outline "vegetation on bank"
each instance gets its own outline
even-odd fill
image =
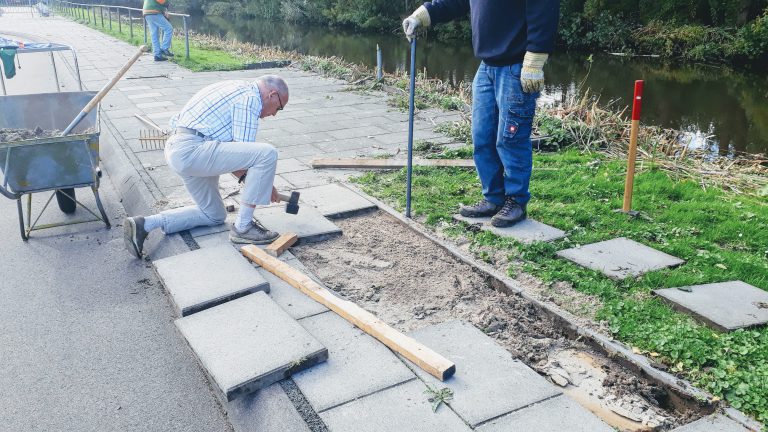
[[[654,55],[675,60],[746,65],[768,65],[768,0],[729,0],[721,1],[697,0],[561,0],[561,13],[558,38],[559,45],[564,49],[590,52],[603,51],[642,55]],[[214,0],[180,0],[174,7],[208,15],[232,17],[252,17],[333,26],[341,26],[370,31],[398,32],[402,18],[412,12],[419,2],[394,3],[387,0],[363,0],[354,2],[346,0],[240,0],[227,2]],[[438,25],[432,32],[439,38],[469,40],[471,30],[467,20]]]

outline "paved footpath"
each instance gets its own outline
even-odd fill
[[[328,361],[254,394],[224,404],[228,420],[236,431],[403,431],[418,430],[485,431],[508,430],[513,425],[548,421],[547,430],[611,430],[608,426],[563,395],[559,389],[513,358],[484,334],[460,322],[447,323],[422,330],[412,335],[456,360],[459,372],[450,382],[439,384],[368,336],[333,314],[260,269],[271,285],[270,296],[329,350]],[[289,68],[251,71],[192,73],[172,63],[156,63],[146,54],[137,63],[102,103],[101,160],[128,214],[140,214],[189,203],[180,179],[167,168],[161,150],[141,148],[138,139],[140,130],[148,128],[133,116],[141,113],[163,126],[197,90],[215,81],[226,79],[251,79],[266,73],[280,73],[290,85],[291,99],[285,110],[261,123],[258,139],[274,144],[280,151],[276,186],[283,191],[326,185],[357,173],[347,170],[312,170],[308,163],[315,157],[340,157],[405,152],[408,116],[385,105],[383,93],[362,94],[348,91],[344,82]],[[15,15],[0,17],[0,33],[21,38],[70,44],[77,49],[85,89],[98,91],[134,52],[137,48],[65,19]],[[449,144],[452,140],[433,131],[435,124],[457,118],[455,114],[425,110],[418,115],[414,138]],[[154,236],[147,246],[152,261],[181,253],[185,246],[178,236]],[[452,387],[456,392],[455,401],[433,413],[424,391],[427,385]],[[209,247],[228,242],[219,229],[186,237],[193,247]],[[225,175],[219,185],[224,193],[237,192],[237,184]],[[186,390],[202,393],[203,400],[212,399],[213,386],[203,391],[196,384]],[[302,264],[288,254],[286,262],[304,270]],[[195,358],[188,350],[183,352],[187,364]],[[172,314],[166,310],[158,312],[165,320]],[[98,430],[121,429],[104,425]],[[210,400],[208,411],[218,406]],[[194,415],[184,419],[195,423]],[[462,332],[463,338],[450,337]],[[144,398],[139,390],[134,397]]]

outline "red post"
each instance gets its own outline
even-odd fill
[[[637,149],[637,138],[641,113],[643,89],[644,82],[640,80],[635,81],[632,115],[631,120],[630,143],[628,155],[628,161],[624,195],[624,199],[622,211],[626,213],[631,210],[632,195],[635,169],[635,165]]]

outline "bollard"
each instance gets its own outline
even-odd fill
[[[376,80],[381,81],[383,77],[382,64],[382,53],[379,45],[377,43],[376,48],[377,54],[376,58],[377,64]]]
[[[637,149],[637,140],[641,110],[644,80],[635,81],[633,104],[631,125],[630,138],[630,142],[628,158],[627,171],[625,185],[623,206],[622,211],[627,214],[631,211],[631,207]]]
[[[185,36],[185,43],[186,59],[190,59],[189,37],[188,32],[187,22],[187,18],[185,15],[183,18],[183,24]]]

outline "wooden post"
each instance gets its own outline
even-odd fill
[[[440,380],[445,381],[455,373],[456,368],[454,363],[412,338],[396,330],[356,304],[339,297],[298,270],[270,255],[253,244],[240,248],[243,255],[266,270],[274,274],[316,301],[327,307],[368,334],[372,336]]]
[[[625,185],[623,206],[622,211],[626,213],[630,212],[631,208],[633,187],[637,149],[637,140],[641,111],[643,88],[643,79],[635,81],[631,126],[627,170]]]

